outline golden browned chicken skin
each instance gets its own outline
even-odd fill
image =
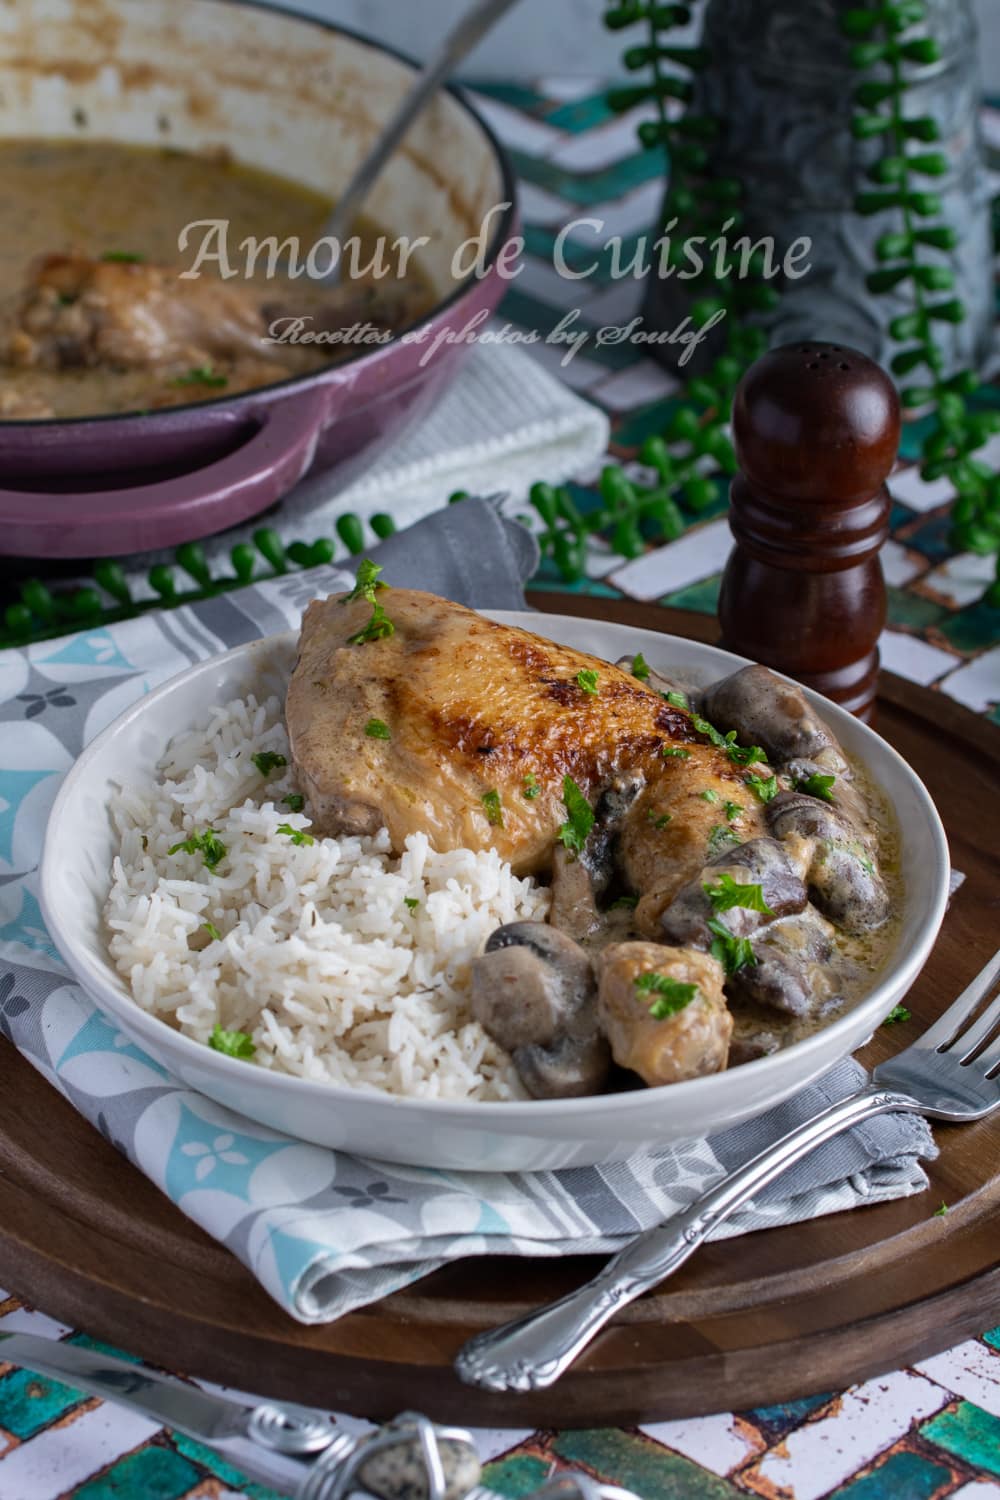
[[[390,589],[378,595],[396,630],[388,638],[350,644],[371,615],[371,603],[337,596],[311,603],[304,616],[298,659],[287,694],[286,715],[292,755],[321,833],[372,833],[385,824],[396,852],[411,832],[424,831],[437,850],[494,848],[521,875],[549,872],[560,827],[567,821],[563,778],[570,775],[593,806],[614,783],[630,779],[639,790],[622,821],[621,856],[623,874],[636,891],[676,889],[702,867],[714,839],[749,838],[760,831],[759,812],[729,757],[696,734],[689,716],[616,666],[484,617],[447,600],[414,590]],[[596,693],[588,693],[578,681],[580,672],[597,673]],[[388,740],[365,734],[371,719],[387,725]],[[664,757],[663,749],[681,748],[685,755]]]

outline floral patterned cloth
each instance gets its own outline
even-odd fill
[[[188,1215],[235,1253],[281,1305],[302,1322],[325,1321],[413,1282],[450,1260],[477,1254],[555,1255],[612,1251],[641,1229],[671,1216],[729,1170],[822,1106],[854,1089],[863,1075],[851,1060],[769,1115],[713,1138],[636,1157],[612,1166],[533,1174],[462,1174],[392,1166],[293,1141],[242,1118],[177,1083],[98,1012],[67,971],[45,930],[37,902],[36,872],[45,822],[59,783],[83,746],[133,701],[190,664],[247,640],[294,626],[308,597],[346,585],[346,575],[328,568],[262,583],[211,601],[0,654],[0,1031],[104,1135]],[[935,1154],[929,1128],[915,1117],[888,1115],[824,1146],[720,1230],[725,1236],[918,1192],[927,1185],[919,1160]],[[391,578],[496,608],[523,605],[522,586],[535,561],[527,534],[474,500],[439,513],[376,549]]]

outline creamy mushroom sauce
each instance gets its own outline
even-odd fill
[[[829,1004],[813,1016],[797,1018],[742,997],[726,996],[735,1022],[730,1051],[730,1067],[762,1052],[755,1039],[772,1036],[775,1044],[762,1050],[771,1051],[790,1046],[819,1031],[862,999],[877,981],[895,945],[900,919],[902,888],[897,824],[889,801],[854,758],[849,757],[854,783],[865,797],[878,830],[879,869],[891,896],[891,915],[880,928],[860,936],[852,936],[835,928],[835,962],[829,966],[833,992]],[[598,929],[578,941],[593,954],[610,944],[642,938],[629,908],[613,907],[603,911]],[[746,1059],[739,1054],[746,1049]]]
[[[198,242],[195,238],[183,256],[178,251],[178,234],[185,225],[201,219],[229,219],[231,247],[247,237],[299,237],[305,253],[317,237],[332,202],[295,183],[233,161],[224,152],[204,153],[56,139],[0,140],[0,323],[5,323],[22,295],[33,263],[51,253],[78,252],[95,259],[132,254],[150,263],[184,269],[192,263]],[[53,371],[0,364],[0,389],[11,399],[29,397],[61,418],[121,412],[227,395],[225,388],[192,384],[179,389],[174,378],[156,369],[69,368]],[[429,309],[435,300],[429,283],[413,263],[404,282],[368,283],[371,316],[377,316],[386,283],[393,288],[392,324],[401,326]],[[269,281],[260,275],[261,297],[283,303],[293,296],[297,306],[321,308],[331,295],[301,278],[294,283]],[[323,367],[332,353],[300,345],[288,347],[284,367],[276,364],[273,380]],[[381,231],[363,220],[356,230],[367,250]],[[24,415],[8,408],[8,416]]]

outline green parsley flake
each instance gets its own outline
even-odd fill
[[[222,941],[222,935],[218,928],[210,921],[206,920],[201,925],[203,930],[207,932],[210,937],[213,941]]]
[[[217,836],[210,828],[199,834],[195,832],[186,839],[168,848],[168,856],[183,852],[193,855],[201,852],[204,864],[210,870],[214,870],[227,852],[226,847]]]
[[[661,752],[664,758],[674,758],[686,760],[691,756],[691,750],[673,746],[664,746]]]
[[[595,670],[583,669],[577,674],[576,682],[578,686],[586,695],[596,697],[599,691],[598,687],[599,673]]]
[[[943,1217],[949,1212],[949,1205],[942,1200],[940,1207],[934,1211],[934,1216]]]
[[[721,800],[717,792],[712,789],[707,789],[699,794],[700,800],[717,805]]]
[[[569,775],[565,775],[563,781],[563,801],[568,814],[568,820],[562,824],[557,834],[559,841],[571,852],[578,854],[582,852],[595,820],[592,808],[578,785]]]
[[[716,855],[728,848],[739,844],[740,840],[730,827],[718,823],[710,830],[707,841],[708,850],[712,855]]]
[[[776,775],[772,773],[770,777],[764,778],[751,771],[744,779],[744,784],[748,786],[761,803],[767,804],[776,796],[779,789]]]
[[[281,800],[293,813],[298,813],[302,811],[304,807],[304,795],[297,793],[290,793]]]
[[[731,761],[735,764],[747,766],[767,760],[763,750],[756,746],[745,748],[736,744],[736,730],[731,730],[724,736],[706,720],[696,715],[692,715],[692,724],[697,732],[706,736],[715,747],[725,751]]]
[[[737,938],[718,917],[711,917],[707,924],[709,930],[713,935],[713,941],[710,948],[710,954],[721,963],[727,975],[746,965],[755,965],[758,961],[748,938]]]
[[[896,1004],[885,1018],[882,1024],[885,1026],[889,1026],[907,1021],[911,1019],[912,1013],[908,1008],[901,1004]]]
[[[797,780],[794,784],[796,790],[833,804],[832,788],[836,778],[831,774],[814,773],[808,777]]]
[[[391,732],[387,724],[383,721],[377,718],[372,718],[367,721],[364,732],[367,737],[387,741],[391,739]]]
[[[719,913],[735,908],[742,908],[762,913],[772,917],[776,915],[767,904],[764,898],[761,883],[738,883],[732,875],[722,873],[715,882],[703,884],[703,889],[708,897],[715,912]]]
[[[340,602],[345,605],[363,599],[372,605],[371,617],[363,628],[348,638],[348,644],[363,644],[367,642],[390,637],[395,633],[395,627],[376,598],[376,592],[389,587],[378,579],[383,567],[365,558],[358,566],[354,587]]]
[[[689,701],[686,695],[678,690],[671,690],[662,695],[668,703],[677,708],[685,710],[689,709]]]
[[[297,846],[315,845],[315,838],[303,830],[295,828],[286,822],[277,826],[276,832],[287,835],[292,843]]]
[[[408,897],[404,897],[404,903],[411,912],[416,911],[420,904],[419,898]]]
[[[228,384],[228,377],[224,374],[215,371],[209,365],[191,369],[171,382],[177,387],[199,386],[209,388],[222,388]]]
[[[209,1047],[230,1057],[246,1060],[251,1059],[256,1051],[256,1047],[250,1035],[241,1031],[226,1030],[216,1023],[209,1039]]]
[[[743,805],[727,800],[724,804],[724,812],[727,820],[731,822],[743,812]]]
[[[502,828],[504,827],[504,820],[500,794],[497,790],[493,789],[483,795],[481,799],[488,820],[491,825]]]
[[[142,263],[146,257],[139,253],[121,250],[110,250],[102,253],[101,260],[107,263],[121,263],[125,264]]]
[[[362,598],[374,605],[376,591],[389,587],[383,582],[379,581],[378,576],[384,569],[369,559],[364,559],[358,566],[355,583],[350,592],[340,602],[345,605]]]
[[[635,989],[641,997],[656,996],[648,1008],[652,1019],[663,1020],[679,1012],[698,996],[698,984],[681,982],[669,976],[653,971],[648,971],[638,976],[635,981]]]
[[[536,799],[540,794],[541,788],[534,773],[528,773],[523,779],[522,794],[524,799],[530,801]]]
[[[287,766],[287,760],[285,756],[277,752],[269,751],[262,751],[251,756],[252,762],[262,776],[267,776],[271,771]]]
[[[668,825],[672,820],[672,815],[668,813],[664,813],[657,815],[654,808],[647,809],[647,819],[655,829],[662,829]]]
[[[624,895],[615,900],[611,905],[610,910],[623,909],[635,909],[638,903],[638,896]]]
[[[368,642],[390,637],[395,634],[395,626],[386,614],[384,608],[377,601],[372,604],[372,614],[363,628],[348,638],[347,644],[359,645]]]
[[[650,675],[650,669],[641,652],[635,655],[633,659],[631,676],[643,683],[648,680]]]

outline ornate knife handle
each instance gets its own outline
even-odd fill
[[[466,1383],[494,1391],[516,1390],[522,1392],[547,1388],[560,1378],[615,1313],[672,1274],[725,1218],[816,1147],[866,1119],[890,1111],[922,1112],[922,1106],[906,1095],[869,1086],[808,1120],[718,1183],[682,1213],[638,1236],[608,1262],[607,1266],[587,1284],[554,1303],[514,1321],[475,1336],[460,1351],[454,1363],[457,1374]]]

